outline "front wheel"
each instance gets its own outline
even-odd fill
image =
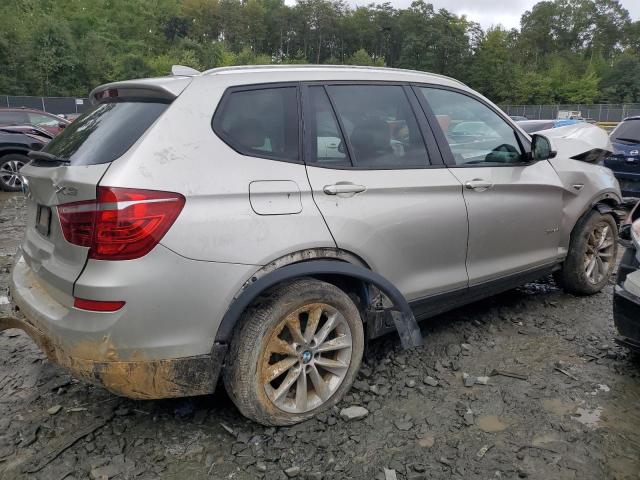
[[[347,294],[332,284],[309,278],[297,280],[277,287],[267,295],[260,298],[245,314],[232,340],[224,379],[227,392],[242,414],[251,419],[265,425],[290,425],[303,421],[336,404],[350,388],[360,367],[364,346],[363,324],[358,309]]]
[[[554,274],[555,281],[567,292],[578,295],[591,295],[600,291],[608,282],[614,269],[616,260],[618,232],[617,225],[612,216],[593,210],[587,214],[577,223],[571,236],[568,255],[561,269]]]
[[[17,154],[8,154],[0,158],[0,190],[13,192],[20,191],[22,187],[22,177],[19,173],[20,168],[29,162],[29,158],[23,155]]]

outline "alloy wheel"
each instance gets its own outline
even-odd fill
[[[341,313],[330,305],[322,303],[314,303],[303,306],[285,317],[272,332],[267,342],[262,358],[260,376],[267,397],[277,408],[290,413],[305,413],[318,407],[331,398],[342,383],[350,366],[353,346],[351,331],[347,322]]]
[[[615,251],[615,241],[613,232],[610,226],[606,222],[602,222],[595,226],[597,227],[589,234],[584,261],[585,272],[588,279],[592,284],[598,284],[609,274],[611,265],[613,261],[613,255]]]
[[[23,162],[16,160],[8,160],[0,165],[0,182],[5,186],[12,188],[20,188],[22,184],[22,178],[19,173],[20,168],[24,166]]]

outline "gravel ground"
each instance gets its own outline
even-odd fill
[[[80,479],[84,478],[251,479],[255,478],[366,479],[488,479],[492,478],[575,479],[640,479],[640,361],[615,344],[611,308],[612,285],[593,297],[579,298],[564,294],[549,279],[523,287],[424,322],[425,347],[403,352],[393,334],[373,342],[353,390],[335,409],[318,418],[290,428],[266,428],[243,419],[220,388],[215,395],[168,401],[132,401],[114,396],[103,389],[78,382],[46,360],[32,341],[19,330],[0,332],[0,478]],[[8,308],[5,290],[12,259],[23,229],[23,199],[17,195],[0,194],[0,310]]]

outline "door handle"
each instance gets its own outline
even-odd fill
[[[364,186],[351,183],[335,183],[337,184],[323,186],[324,193],[328,195],[349,194],[355,194],[363,192],[366,190],[366,187]]]
[[[482,192],[492,188],[494,184],[484,179],[473,179],[473,180],[465,182],[464,186],[468,189],[474,190],[480,192]]]

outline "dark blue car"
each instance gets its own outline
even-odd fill
[[[610,136],[611,141],[615,151],[604,161],[604,165],[612,170],[619,181],[623,196],[630,197],[640,197],[640,116],[627,118],[614,129]]]

